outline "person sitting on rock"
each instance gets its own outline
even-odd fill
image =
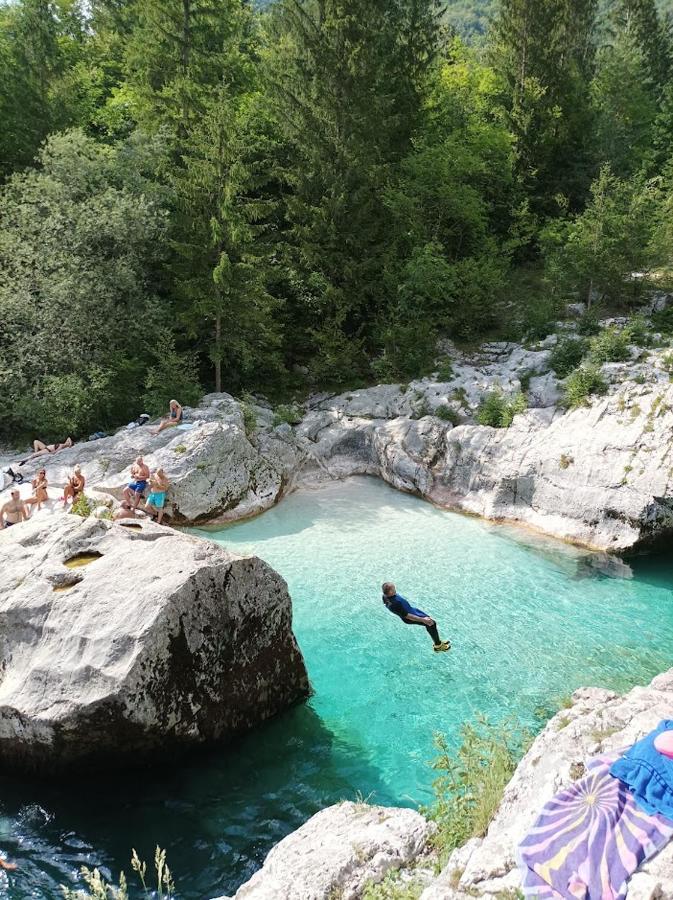
[[[167,418],[162,419],[158,427],[150,432],[155,435],[167,428],[178,425],[182,422],[183,410],[181,405],[174,399],[169,402],[169,414]]]
[[[442,641],[439,635],[436,622],[422,610],[412,607],[405,598],[396,593],[396,586],[390,582],[386,582],[382,586],[384,604],[389,611],[396,615],[406,624],[424,626],[433,640],[433,648],[435,652],[444,652],[449,650],[451,646],[450,641]]]
[[[145,491],[150,474],[150,469],[144,462],[143,458],[139,456],[135,461],[131,468],[131,480],[127,487],[123,493],[124,499],[136,509]]]
[[[79,465],[75,465],[73,472],[64,488],[64,493],[62,499],[65,507],[70,499],[74,504],[79,497],[83,494],[85,486],[85,477],[82,473]]]
[[[33,448],[34,452],[28,457],[20,462],[19,465],[23,465],[29,461],[42,455],[55,453],[63,449],[69,448],[73,446],[73,440],[68,436],[65,441],[60,443],[48,444],[36,439],[33,443]]]
[[[36,504],[38,512],[43,504],[48,500],[48,482],[46,474],[46,469],[41,468],[31,483],[33,490],[33,495],[24,501],[27,506],[31,507]]]
[[[15,489],[11,491],[10,498],[0,509],[0,528],[7,528],[29,518],[24,501],[21,500],[19,490]]]
[[[149,483],[150,487],[150,492],[145,505],[145,510],[153,519],[156,517],[157,524],[161,524],[163,519],[166,496],[170,483],[168,478],[163,468],[159,468],[155,472],[151,474]]]
[[[142,510],[136,509],[129,501],[122,501],[120,506],[113,514],[112,518],[116,521],[127,519],[145,518]]]

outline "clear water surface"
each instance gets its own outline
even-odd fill
[[[294,602],[294,625],[315,692],[310,702],[291,711],[228,748],[174,763],[169,767],[122,776],[76,779],[56,786],[0,776],[0,846],[21,868],[9,881],[0,872],[0,898],[57,898],[59,885],[75,878],[79,864],[101,865],[114,874],[126,867],[132,845],[149,860],[155,843],[167,848],[181,897],[202,900],[232,891],[259,866],[270,846],[322,806],[360,794],[385,804],[417,804],[430,800],[432,735],[439,730],[455,740],[461,724],[479,711],[497,720],[512,715],[536,729],[571,690],[586,683],[624,690],[673,665],[673,566],[661,559],[639,562],[632,578],[610,577],[601,559],[533,536],[441,511],[372,479],[357,479],[294,495],[260,518],[204,534],[239,552],[259,554],[286,577]],[[437,618],[442,636],[452,638],[454,650],[435,655],[425,629],[408,627],[384,609],[380,597],[380,582],[394,579],[400,592]]]

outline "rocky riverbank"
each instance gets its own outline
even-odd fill
[[[323,810],[272,850],[261,870],[235,894],[235,900],[356,900],[364,895],[365,886],[380,883],[387,874],[397,870],[398,896],[428,900],[515,900],[522,896],[514,850],[533,823],[545,802],[583,775],[585,763],[594,755],[627,747],[653,730],[661,720],[673,718],[673,669],[657,677],[648,687],[637,687],[622,697],[602,689],[580,689],[573,694],[571,707],[561,710],[544,728],[518,766],[485,837],[473,839],[453,853],[438,877],[433,871],[432,824],[413,811],[346,803]],[[629,881],[629,900],[673,900],[673,842],[641,868]],[[395,898],[393,886],[380,898]]]
[[[0,756],[3,767],[45,772],[86,765],[119,767],[151,759],[158,761],[186,748],[224,740],[245,731],[308,696],[309,686],[304,662],[292,632],[292,607],[285,583],[263,560],[234,556],[214,544],[147,523],[130,527],[61,513],[48,522],[38,519],[0,533]]]
[[[267,510],[289,491],[325,480],[365,474],[381,477],[396,488],[415,493],[443,507],[532,527],[546,534],[595,549],[620,553],[637,550],[673,535],[673,460],[671,453],[673,390],[669,349],[629,346],[630,361],[604,364],[599,368],[608,390],[572,411],[560,405],[564,383],[552,369],[552,349],[559,338],[554,335],[528,349],[516,344],[487,344],[469,354],[446,344],[442,373],[405,385],[383,385],[336,395],[313,395],[303,407],[292,410],[297,422],[292,425],[261,400],[243,403],[226,394],[205,396],[199,407],[186,410],[186,426],[153,436],[147,428],[128,429],[39,460],[23,469],[28,476],[44,462],[52,485],[62,485],[75,462],[82,466],[90,489],[100,496],[119,500],[133,460],[140,453],[152,468],[163,466],[171,480],[170,504],[173,523],[200,524],[238,519]],[[495,390],[524,397],[525,410],[515,415],[509,429],[476,424],[477,411],[486,393]],[[619,330],[626,322],[603,323]]]

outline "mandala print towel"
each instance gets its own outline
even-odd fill
[[[587,774],[580,780],[558,794],[544,806],[538,819],[518,849],[519,864],[522,874],[522,888],[526,896],[542,900],[625,900],[628,880],[640,865],[666,845],[673,835],[673,822],[659,815],[649,815],[637,806],[631,793],[624,784],[610,775],[610,767],[618,754],[595,758],[587,765]]]

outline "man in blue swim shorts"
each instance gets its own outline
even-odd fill
[[[137,508],[146,488],[150,473],[149,467],[145,464],[142,457],[138,457],[131,468],[131,480],[123,493],[125,500],[130,504],[133,509]]]
[[[396,615],[406,624],[424,626],[433,640],[433,648],[435,652],[444,652],[449,650],[451,646],[450,641],[442,641],[439,635],[436,622],[422,610],[412,607],[405,598],[398,594],[394,583],[386,582],[382,586],[384,604],[389,611]]]

